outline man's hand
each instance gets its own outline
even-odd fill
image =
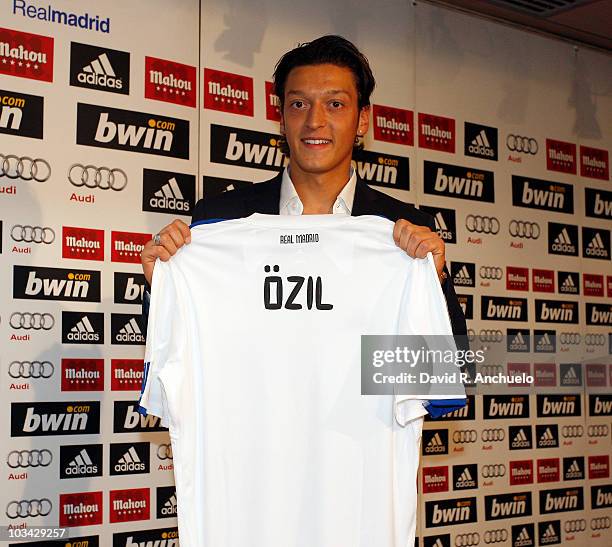
[[[189,226],[181,220],[177,219],[170,224],[166,226],[159,231],[160,241],[159,245],[155,244],[154,240],[149,240],[141,253],[141,261],[145,277],[148,283],[151,284],[155,261],[158,257],[163,261],[169,260],[177,251],[181,247],[192,240]]]
[[[425,258],[428,252],[432,252],[433,258],[439,278],[442,274],[445,263],[445,243],[437,233],[432,231],[429,227],[416,225],[406,220],[400,219],[395,222],[393,235],[395,243],[411,257],[416,258]]]

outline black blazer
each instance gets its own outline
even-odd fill
[[[231,219],[247,217],[254,213],[278,214],[282,176],[282,172],[272,179],[237,190],[229,191],[209,198],[205,198],[198,201],[193,212],[192,222],[210,219]],[[424,225],[436,231],[434,217],[410,205],[371,188],[363,181],[357,178],[351,216],[368,215],[377,215],[385,217],[394,222],[401,218],[418,225]],[[467,329],[464,314],[459,304],[450,275],[445,281],[442,287],[446,298],[449,315],[458,348],[467,350]]]

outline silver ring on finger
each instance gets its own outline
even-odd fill
[[[153,241],[155,245],[160,246],[161,244],[161,235],[158,233],[156,233],[153,238]]]

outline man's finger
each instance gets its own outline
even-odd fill
[[[162,232],[164,233],[160,233],[160,241],[161,245],[157,247],[162,247],[170,253],[170,255],[174,255],[178,249],[171,235],[167,232]]]
[[[185,242],[188,243],[191,241],[191,231],[189,227],[186,223],[179,219],[176,219],[173,223],[174,226],[178,228],[178,229],[182,235]]]
[[[162,236],[162,242],[164,234],[165,235],[169,236],[172,241],[177,249],[181,247],[185,244],[185,239],[183,233],[172,225],[159,234]]]

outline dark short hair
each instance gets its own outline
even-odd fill
[[[354,75],[358,94],[358,105],[360,110],[364,107],[370,105],[370,98],[375,86],[375,80],[367,59],[352,42],[338,35],[325,35],[310,42],[304,43],[289,51],[282,56],[276,65],[273,76],[275,93],[279,98],[282,110],[284,103],[284,96],[286,80],[291,70],[297,67],[324,64],[332,64],[350,69]]]

